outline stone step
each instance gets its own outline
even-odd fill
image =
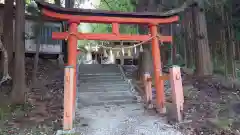
[[[119,79],[123,80],[123,77],[121,76],[83,76],[79,75],[78,78],[79,79],[85,79],[83,80],[90,79]]]
[[[95,72],[89,73],[83,73],[79,72],[78,75],[83,77],[87,76],[87,77],[91,76],[95,77],[104,76],[108,77],[109,76],[122,76],[120,72],[116,72],[110,73],[112,72],[104,73],[100,72],[94,73]]]
[[[120,68],[117,66],[110,66],[102,65],[104,66],[100,65],[92,65],[90,66],[79,66],[79,69],[83,69],[87,70],[92,69],[102,70],[107,69],[116,70]]]
[[[78,84],[82,84],[91,83],[94,85],[99,83],[100,84],[106,83],[107,84],[111,84],[115,83],[113,84],[118,83],[116,84],[128,83],[123,81],[124,80],[116,79],[111,79],[113,80],[108,79],[104,80],[105,79],[96,80],[98,79],[87,80],[81,79],[83,80],[78,80]]]
[[[104,95],[99,94],[101,95],[95,94],[96,95],[90,94],[82,93],[84,94],[79,93],[77,96],[81,101],[81,99],[87,101],[89,100],[89,102],[102,101],[111,101],[118,100],[116,101],[123,100],[128,100],[130,99],[135,100],[137,99],[133,96],[128,94],[126,95],[120,95],[122,94],[116,95],[117,94],[113,95],[109,93]]]
[[[108,78],[110,79],[96,79],[98,78],[94,79],[95,78],[91,79],[85,79],[81,78],[83,79],[78,79],[78,83],[81,83],[79,84],[84,83],[89,83],[87,82],[94,83],[110,83],[108,82],[117,83],[123,83],[124,80],[120,78],[121,79],[114,78],[116,79],[111,78],[113,79]]]
[[[107,65],[101,66],[97,65],[86,65],[84,66],[80,66],[78,74],[78,84],[77,82],[78,90],[77,97],[78,105],[81,106],[99,106],[103,105],[120,104],[128,104],[137,103],[137,99],[131,92],[129,84],[125,81],[118,66],[116,65]]]
[[[120,71],[110,70],[92,70],[90,71],[82,70],[77,72],[80,74],[91,74],[89,75],[94,74],[120,74],[121,72]]]
[[[129,88],[120,88],[122,87],[118,88],[120,87],[114,88],[101,88],[103,89],[95,87],[94,89],[94,87],[90,88],[89,87],[87,88],[81,87],[76,88],[78,89],[78,92],[124,92],[129,91]]]
[[[114,96],[112,97],[117,96],[132,96],[132,93],[128,91],[114,91],[106,92],[102,91],[96,92],[83,92],[79,91],[79,95],[78,93],[77,97],[85,96],[88,97],[95,97],[97,95],[99,97],[109,97]]]
[[[85,87],[81,86],[83,87],[78,87],[78,90],[83,92],[90,91],[90,92],[93,91],[100,92],[101,91],[105,92],[112,91],[129,91],[129,88],[131,87],[88,87],[90,86],[87,87],[83,86]]]
[[[101,82],[97,83],[83,83],[79,82],[77,85],[77,87],[84,88],[102,88],[100,89],[105,88],[112,88],[113,89],[117,87],[125,88],[129,88],[130,86],[126,83],[99,83]]]
[[[76,83],[80,85],[81,84],[88,84],[92,85],[101,84],[108,84],[106,85],[110,84],[112,85],[113,84],[125,84],[128,82],[123,82],[123,80],[102,80],[104,79],[100,80],[96,80],[92,79],[94,80],[78,80],[78,83]]]
[[[114,64],[101,64],[103,65],[99,64],[83,64],[78,66],[80,67],[78,68],[118,68],[118,65]]]
[[[85,78],[78,78],[78,81],[81,83],[85,83],[92,82],[97,83],[98,82],[102,83],[107,82],[105,83],[109,82],[116,83],[120,83],[124,82],[124,79],[122,78],[100,78],[102,79],[97,78],[93,78],[89,79]]]
[[[79,78],[78,81],[82,83],[91,83],[93,81],[99,81],[99,84],[106,83],[106,84],[117,83],[123,83],[127,84],[127,80],[126,82],[123,78],[111,78],[113,79],[109,78],[104,78],[100,79],[96,78],[95,79],[93,78],[89,79]],[[97,82],[93,82],[96,84],[97,84]]]
[[[109,77],[107,78],[112,77],[122,77],[122,74],[120,73],[114,73],[112,74],[78,74],[78,76],[91,78],[92,77]]]
[[[118,104],[116,105],[127,104],[136,103],[138,102],[136,98],[132,96],[128,96],[130,97],[125,98],[127,97],[123,97],[119,98],[115,97],[104,98],[98,99],[94,98],[95,100],[92,100],[93,98],[79,97],[77,100],[78,104],[78,108],[79,107],[85,106],[83,107],[90,106],[95,106],[110,105],[114,105]],[[90,98],[91,100],[89,100]]]
[[[116,101],[117,100],[110,102],[99,102],[101,101],[97,102],[93,102],[95,103],[89,102],[78,101],[77,107],[79,108],[91,106],[101,106],[116,105],[120,105],[133,104],[140,103],[136,100],[128,100],[130,101],[126,100],[122,100]]]
[[[78,67],[79,71],[89,72],[90,70],[90,72],[99,71],[118,71],[119,73],[119,67],[106,67],[98,66],[95,66],[91,67],[80,67],[79,68]]]

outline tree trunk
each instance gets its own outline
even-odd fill
[[[149,46],[149,44],[147,44],[142,46],[145,48],[143,48],[143,52],[140,52],[139,54],[139,58],[138,62],[139,60],[138,66],[139,64],[138,71],[138,76],[139,78],[137,79],[141,79],[141,78],[145,72],[149,72],[151,71],[147,71],[152,65],[151,60],[147,60],[146,58],[150,58],[145,55],[151,55],[151,51],[150,53],[148,48]],[[148,8],[146,6],[148,5],[148,1],[143,0],[139,0],[137,5],[136,12],[141,12],[148,11]],[[146,26],[142,25],[139,25],[138,32],[139,30],[139,34],[145,34],[147,30]]]
[[[208,39],[207,29],[206,18],[204,11],[202,8],[203,7],[196,6],[197,10],[195,14],[196,24],[197,43],[197,53],[195,54],[199,55],[197,57],[198,66],[198,71],[195,73],[200,76],[211,75],[213,74],[213,67],[211,59],[209,46]]]
[[[13,90],[11,94],[12,98],[13,104],[23,104],[25,100],[26,85],[25,80],[25,41],[24,37],[25,25],[25,0],[16,0],[16,14],[15,33],[15,42],[16,46],[15,51],[15,59],[14,73],[13,86]]]
[[[184,47],[184,62],[187,67],[188,60],[187,53],[187,30],[186,32],[187,25],[186,24],[187,22],[185,18],[184,19],[183,18],[181,22],[182,28],[181,30],[183,34],[183,46],[181,47]]]
[[[31,90],[36,84],[37,82],[37,77],[38,65],[39,61],[40,45],[41,45],[40,42],[40,37],[41,39],[40,32],[43,25],[41,18],[40,20],[36,20],[40,23],[38,24],[36,24],[35,30],[35,34],[34,34],[36,38],[35,41],[36,39],[36,51],[34,59],[34,64],[32,74],[32,83],[30,87]]]
[[[230,24],[232,20],[231,13],[230,11],[230,13],[226,12],[227,33],[228,40],[227,53],[228,59],[227,57],[228,65],[227,63],[228,67],[227,65],[228,71],[228,75],[233,79],[237,78],[236,77],[236,71],[235,58],[234,60],[235,56],[235,52],[234,51],[235,45],[233,37],[234,37],[233,33],[232,24]]]
[[[0,81],[0,87],[2,83],[12,78],[9,76],[9,74],[8,70],[9,72],[8,67],[8,55],[7,51],[4,46],[1,40],[0,41],[0,51],[2,55],[3,61],[3,70],[2,77]]]
[[[13,6],[14,0],[5,0],[4,11],[3,28],[3,44],[7,51],[8,55],[8,63],[9,65],[13,58],[13,47],[14,49],[13,42],[13,26],[14,14],[13,16],[14,8],[14,4]],[[11,67],[10,65],[9,67]]]
[[[153,68],[152,55],[151,46],[151,42],[149,43],[145,43],[147,44],[143,45],[143,52],[141,53],[139,53],[139,67],[138,74],[140,78],[139,79],[141,78],[143,74],[147,72],[150,73],[152,72]],[[139,0],[136,11],[139,12],[147,12],[145,11],[152,12],[157,11],[157,5],[156,5],[154,0],[147,0],[149,1],[143,0]],[[149,27],[145,26],[141,25],[140,27],[139,25],[139,34],[146,34],[148,32],[147,28]]]
[[[37,22],[34,27],[34,36],[36,37],[35,40],[36,46],[36,50],[34,58],[34,62],[32,74],[32,81],[29,87],[31,89],[36,85],[37,79],[37,75],[38,67],[39,59],[40,47],[41,43],[40,45],[40,40],[41,36],[40,35],[41,29],[43,26],[42,18],[40,17],[38,17],[35,21]]]
[[[177,64],[177,57],[176,59],[177,51],[177,44],[175,40],[173,40],[171,52],[171,57],[172,59],[171,60],[173,65]],[[175,28],[176,30],[176,25],[175,24],[171,24],[171,35],[174,36],[172,37],[177,36],[176,32]],[[177,41],[180,42],[182,41]]]
[[[187,69],[188,68],[192,68],[194,63],[194,59],[192,58],[195,58],[191,56],[193,56],[192,47],[193,46],[192,43],[193,43],[192,40],[192,34],[193,36],[192,27],[192,16],[190,11],[187,11],[185,14],[184,18],[185,38],[185,42],[186,40],[185,45],[186,58],[185,60]]]
[[[197,20],[195,18],[196,13],[198,13],[198,8],[192,7],[191,8],[191,12],[192,18],[191,16],[192,22],[192,37],[191,42],[192,40],[192,46],[194,54],[193,52],[192,55],[194,59],[195,68],[195,72],[198,72],[202,69],[198,69],[202,67],[198,64],[201,64],[197,61],[199,60],[198,55],[198,50],[197,39],[198,37],[197,32],[197,28],[196,30],[197,26],[197,22],[196,22]]]
[[[224,66],[224,75],[227,79],[228,70],[227,72],[227,62],[228,64],[227,59],[227,49],[226,36],[226,32],[225,27],[222,27],[221,32],[221,39],[223,51],[224,61],[223,60]],[[222,26],[226,26],[226,18],[224,8],[222,5],[221,8]]]
[[[238,40],[236,40],[235,53],[235,60],[238,60],[239,62],[240,58],[240,41]]]

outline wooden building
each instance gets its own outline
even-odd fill
[[[52,40],[51,35],[52,32],[55,31],[62,31],[63,26],[61,22],[48,18],[41,18],[44,22],[44,24],[41,29],[40,32],[40,54],[49,55],[51,55],[55,57],[59,57],[57,56],[62,53],[62,51],[63,41],[57,40]],[[35,53],[36,49],[36,39],[31,38],[29,38],[34,36],[34,30],[36,25],[40,18],[26,13],[25,34],[25,51],[27,54],[31,54]],[[3,28],[4,4],[0,4],[0,34],[3,35]],[[15,24],[12,26],[15,27]]]

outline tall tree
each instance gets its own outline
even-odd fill
[[[192,68],[194,64],[194,60],[193,53],[194,55],[193,48],[193,39],[194,41],[193,37],[194,33],[193,35],[193,21],[191,13],[191,10],[186,11],[183,15],[183,19],[184,18],[181,23],[182,23],[184,33],[184,37],[185,43],[184,42],[185,56],[185,61],[186,67],[191,68]]]
[[[196,24],[194,27],[195,30],[196,28],[196,34],[195,32],[197,42],[196,47],[197,61],[196,74],[201,76],[204,75],[212,75],[213,73],[213,67],[210,52],[209,44],[208,39],[207,26],[206,17],[205,15],[203,3],[200,3],[203,1],[198,1],[198,3],[195,10],[194,9],[194,14],[195,18]]]
[[[140,52],[139,57],[139,68],[138,75],[139,79],[141,78],[143,73],[147,72],[151,73],[152,69],[152,59],[151,44],[148,44],[143,46],[143,52]],[[152,12],[157,11],[157,7],[155,1],[153,0],[147,0],[149,1],[143,0],[138,0],[138,3],[136,9],[137,12]],[[148,26],[139,26],[139,33],[142,34],[146,34],[148,31]]]
[[[11,93],[13,104],[23,104],[25,100],[26,85],[25,80],[25,40],[24,36],[25,26],[25,0],[16,0],[16,12],[15,35],[15,45],[16,43],[15,52],[15,58],[14,65],[15,63],[14,70],[13,89],[12,93]]]
[[[225,48],[226,49],[225,52],[226,54],[225,59],[226,57],[224,64],[225,62],[225,73],[226,77],[231,77],[232,79],[236,79],[236,71],[235,54],[235,38],[233,27],[233,15],[232,17],[233,9],[231,8],[229,8],[229,4],[227,4],[222,7],[222,15],[223,23],[225,27],[223,27],[225,34],[224,33],[225,37],[226,43],[227,44]]]
[[[7,51],[8,55],[8,64],[12,61],[13,57],[13,28],[14,12],[14,4],[13,6],[14,0],[5,0],[4,11],[3,28],[3,43]]]

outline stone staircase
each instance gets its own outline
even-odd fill
[[[78,73],[77,101],[77,105],[75,113],[74,129],[73,133],[77,135],[167,135],[182,135],[181,133],[173,129],[170,125],[166,127],[166,123],[165,118],[161,118],[158,114],[150,113],[146,112],[142,103],[137,103],[139,98],[131,89],[131,85],[126,81],[124,81],[124,77],[121,72],[123,71],[116,65],[92,65],[80,65]]]
[[[78,80],[77,89],[78,87],[77,98],[78,106],[86,107],[87,106],[99,106],[109,104],[109,105],[114,104],[114,105],[123,104],[127,104],[136,103],[137,99],[133,94],[130,89],[130,88],[129,84],[125,81],[122,75],[120,68],[116,65],[110,64],[112,65],[102,65],[92,64],[90,65],[80,65],[79,67],[78,76]]]

